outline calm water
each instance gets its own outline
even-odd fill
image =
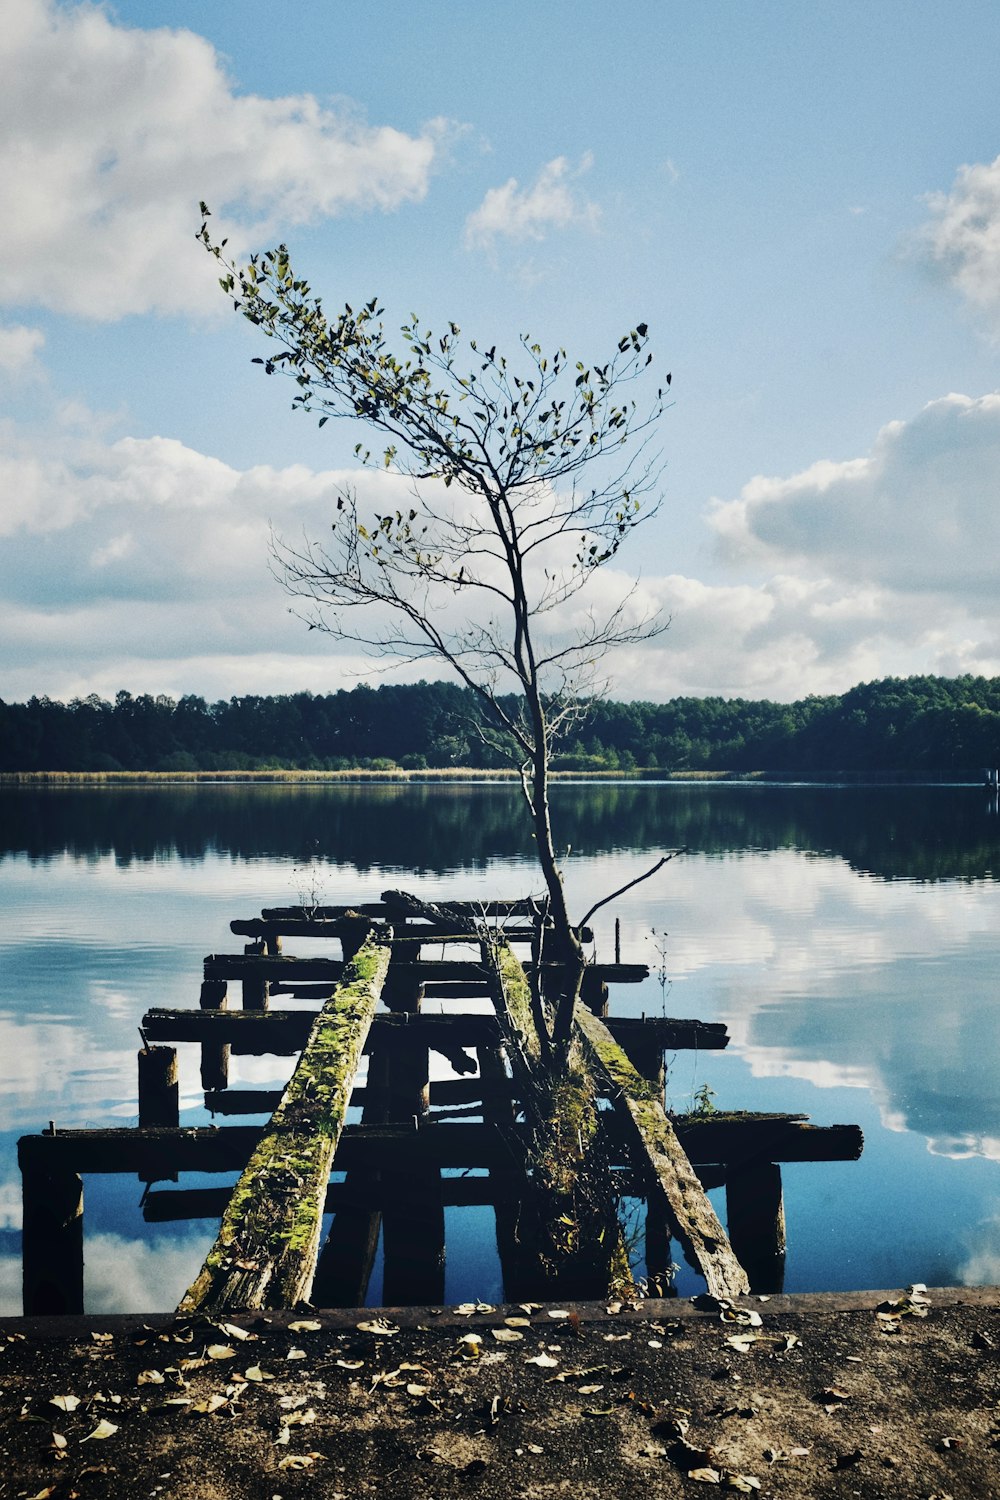
[[[983,791],[602,785],[557,787],[554,808],[576,912],[640,872],[661,850],[684,845],[689,852],[597,919],[600,955],[612,957],[614,914],[621,917],[623,958],[647,960],[655,973],[645,985],[613,991],[612,1010],[725,1020],[733,1039],[727,1053],[679,1054],[669,1074],[668,1103],[683,1110],[706,1083],[720,1107],[806,1111],[816,1123],[857,1122],[867,1137],[861,1162],[785,1166],[789,1291],[1000,1282],[1000,962],[1000,821]],[[53,1119],[65,1127],[135,1123],[136,1026],[148,1006],[196,1006],[203,954],[239,950],[229,919],[301,900],[371,900],[389,883],[444,898],[519,895],[538,886],[517,792],[509,787],[234,787],[0,791],[0,1069],[0,1309],[20,1311],[20,1189],[14,1143]],[[86,1179],[86,1297],[90,1311],[168,1308],[191,1280],[218,1226],[206,1221],[148,1226],[142,1220],[141,1184],[126,1176]],[[448,1300],[501,1294],[490,1211],[449,1210]],[[204,1124],[195,1048],[181,1048],[183,1124]],[[288,1060],[235,1058],[231,1082],[279,1085],[288,1074]],[[680,1290],[698,1289],[684,1271]]]

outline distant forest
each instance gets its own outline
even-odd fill
[[[409,769],[452,767],[492,768],[506,763],[478,734],[480,717],[473,694],[448,682],[423,682],[413,685],[364,685],[328,694],[245,695],[209,704],[201,697],[134,696],[122,690],[111,703],[94,696],[67,704],[43,697],[20,704],[0,703],[0,771],[159,771]],[[678,698],[665,703],[594,701],[584,722],[559,747],[554,768],[570,771],[760,771],[783,775],[964,773],[1000,764],[1000,678],[915,676],[862,684],[839,696],[810,696],[790,704],[723,698]]]

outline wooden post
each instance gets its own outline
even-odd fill
[[[82,1314],[84,1310],[83,1182],[77,1173],[56,1167],[45,1168],[42,1150],[35,1149],[30,1156],[19,1149],[21,1160],[23,1209],[23,1309],[26,1316],[58,1314]]]
[[[384,1195],[382,1218],[383,1260],[383,1303],[387,1306],[442,1302],[444,1294],[445,1239],[440,1170],[430,1165],[396,1171],[388,1168],[381,1173]],[[388,1075],[387,1116],[390,1122],[412,1120],[416,1129],[429,1108],[429,1050],[426,1042],[403,1024],[387,1037]],[[393,964],[415,965],[419,960],[419,942],[394,943],[385,999],[392,1009],[417,1015],[423,998],[422,986],[410,977],[394,980]]]
[[[496,1190],[494,1207],[497,1245],[505,1298],[512,1301],[520,1292],[520,1257],[518,1251],[518,1226],[521,1218],[524,1193],[523,1151],[515,1137],[515,1110],[502,1047],[481,1043],[477,1049],[482,1091],[483,1121],[508,1132],[511,1143],[510,1162],[503,1166],[490,1166],[489,1177]]]
[[[230,1045],[226,1043],[203,1042],[201,1049],[201,1080],[204,1090],[227,1089],[229,1078]],[[202,982],[199,1003],[202,1011],[220,1011],[228,1009],[228,993],[226,980],[207,980]]]
[[[645,1257],[647,1276],[647,1295],[653,1297],[663,1297],[677,1294],[673,1284],[670,1226],[662,1200],[657,1196],[651,1196],[647,1199],[645,1220]]]
[[[242,979],[243,1005],[244,1010],[260,1011],[269,1009],[269,980],[249,975]],[[249,955],[263,955],[267,950],[265,939],[261,938],[244,946],[244,954]]]
[[[726,1193],[728,1233],[735,1252],[748,1274],[752,1292],[774,1294],[783,1291],[786,1247],[786,1229],[780,1167],[773,1163],[756,1163],[743,1168],[733,1168],[727,1176]]]
[[[653,1085],[660,1100],[664,1100],[666,1080],[663,1043],[655,1027],[650,1027],[648,1031],[634,1028],[615,1038],[639,1074]]]
[[[581,1000],[597,1015],[603,1017],[607,1015],[609,999],[609,986],[594,969],[586,969],[584,973],[581,989]]]
[[[177,1051],[172,1047],[155,1045],[146,1047],[138,1052],[138,1118],[140,1127],[177,1127],[179,1123],[179,1093]]]

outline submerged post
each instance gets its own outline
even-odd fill
[[[735,1166],[726,1176],[727,1227],[734,1250],[748,1274],[752,1292],[777,1294],[783,1291],[786,1248],[786,1229],[780,1166],[770,1162],[758,1162],[741,1168]]]
[[[201,1271],[179,1305],[178,1312],[217,1311],[232,1308],[290,1307],[308,1297],[314,1275],[330,1168],[343,1127],[352,1084],[388,969],[390,949],[373,938],[364,945],[344,971],[342,980],[313,1023],[308,1041],[277,1109],[232,1193],[217,1239]]]
[[[83,1187],[79,1173],[45,1163],[47,1136],[23,1138],[17,1146],[22,1177],[23,1218],[23,1308],[25,1316],[84,1313]]]

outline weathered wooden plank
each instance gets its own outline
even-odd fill
[[[581,1005],[574,1020],[593,1067],[607,1078],[616,1112],[631,1125],[632,1142],[637,1158],[637,1169],[648,1171],[650,1192],[660,1194],[674,1235],[706,1281],[709,1291],[720,1298],[741,1295],[749,1290],[749,1279],[732,1250],[723,1228],[653,1088],[642,1078],[600,1019]]]
[[[151,1167],[169,1162],[172,1171],[223,1172],[243,1169],[262,1133],[261,1125],[214,1127],[72,1129],[23,1137],[18,1142],[18,1157],[23,1169],[66,1170],[87,1173],[133,1172],[147,1176]],[[692,1123],[690,1135],[682,1117],[677,1123],[679,1137],[695,1165],[710,1169],[707,1174],[714,1186],[727,1180],[727,1152],[732,1154],[732,1170],[741,1170],[749,1161],[765,1159],[776,1162],[820,1162],[858,1159],[861,1133],[856,1125],[807,1126],[796,1120],[744,1116],[738,1128],[727,1122]],[[335,1164],[337,1168],[384,1159],[387,1152],[425,1158],[442,1167],[485,1167],[510,1155],[511,1141],[506,1133],[499,1141],[493,1126],[454,1122],[436,1124],[432,1115],[418,1130],[400,1125],[344,1127]],[[740,1134],[752,1142],[756,1131],[756,1141],[766,1147],[766,1158],[740,1147]]]
[[[490,1076],[489,1082],[480,1077],[433,1080],[429,1086],[429,1103],[431,1108],[466,1105],[475,1107],[484,1101],[510,1104],[514,1097],[513,1082],[507,1077],[494,1079]],[[271,1114],[280,1101],[281,1091],[260,1089],[229,1089],[222,1091],[206,1091],[204,1098],[205,1108],[213,1113],[228,1116],[252,1114]],[[363,1086],[353,1089],[350,1101],[352,1107],[363,1108],[368,1102],[369,1088]]]
[[[288,917],[269,921],[263,918],[235,919],[230,922],[230,931],[235,935],[262,939],[269,943],[281,937],[338,940],[343,930],[344,918],[329,919],[301,918]],[[422,924],[408,924],[398,933],[387,932],[383,940],[396,944],[417,942],[424,943],[468,943],[476,938],[467,931],[457,930],[455,924],[426,922]],[[532,941],[535,928],[522,925],[514,927],[505,925],[502,931],[505,941],[522,943]]]
[[[155,1008],[143,1016],[142,1028],[148,1039],[156,1041],[228,1042],[237,1053],[288,1055],[301,1050],[318,1012],[272,1010],[265,1013],[236,1011],[214,1012]],[[467,1013],[415,1015],[404,1013],[388,1014],[380,1013],[373,1020],[374,1033],[397,1027],[410,1028],[415,1043],[421,1043],[450,1057],[455,1050],[475,1046],[482,1039],[497,1038],[497,1022],[492,1016]],[[467,1072],[474,1070],[475,1064],[468,1060]]]
[[[355,1074],[389,966],[389,949],[373,940],[362,947],[346,971],[340,987],[315,1020],[305,1048],[274,1116],[253,1152],[229,1202],[217,1239],[200,1273],[178,1305],[184,1313],[240,1307],[290,1307],[309,1295],[319,1249],[322,1205]]]
[[[714,1114],[706,1117],[680,1116],[674,1122],[678,1138],[689,1158],[700,1163],[724,1163],[731,1169],[757,1162],[811,1162],[857,1160],[863,1152],[864,1138],[861,1128],[853,1124],[813,1125],[803,1118],[742,1114]]]
[[[303,981],[337,981],[343,972],[344,960],[319,957],[297,957],[292,954],[210,954],[204,958],[204,978],[219,980],[254,980],[287,983],[293,979]],[[451,981],[482,982],[487,976],[485,966],[472,960],[427,959],[410,964],[394,963],[394,971],[414,982]],[[649,977],[649,965],[601,963],[588,966],[588,974],[602,982],[637,983]],[[542,967],[555,973],[558,966],[553,964]]]

